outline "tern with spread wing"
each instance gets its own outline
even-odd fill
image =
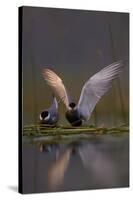
[[[78,126],[82,125],[83,121],[88,121],[91,115],[91,114],[100,98],[106,93],[111,86],[114,79],[117,78],[121,71],[124,66],[124,62],[120,61],[111,64],[107,66],[88,79],[82,88],[79,100],[77,104],[75,102],[71,101],[62,80],[61,79],[56,73],[51,70],[47,68],[43,69],[43,76],[48,85],[51,87],[55,95],[65,104],[66,108],[66,117],[72,126]]]

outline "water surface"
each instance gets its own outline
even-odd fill
[[[129,138],[127,133],[118,136],[104,135],[96,136],[89,139],[71,143],[42,144],[44,142],[32,142],[32,143],[24,141],[23,144],[23,193],[35,193],[42,192],[82,190],[94,189],[109,188],[124,187],[128,187],[129,183]]]

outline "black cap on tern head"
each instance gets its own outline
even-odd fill
[[[48,111],[43,111],[41,114],[42,119],[46,119],[44,118],[47,117],[49,113]]]
[[[73,102],[72,101],[69,105],[70,108],[75,108],[76,104]]]

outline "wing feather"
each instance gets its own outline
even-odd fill
[[[43,73],[42,73],[44,78],[47,83],[52,89],[56,96],[57,95],[60,99],[63,102],[67,108],[69,104],[68,100],[68,96],[64,85],[60,77],[59,76],[58,77],[56,73],[51,70],[47,68],[45,68],[44,70],[43,68]]]
[[[88,120],[90,117],[92,112],[95,107],[95,106],[100,99],[108,90],[111,86],[112,82],[119,74],[124,66],[124,64],[122,61],[118,61],[111,64],[104,68],[100,71],[91,77],[84,85],[82,89],[78,104],[78,108],[82,116],[85,120]]]

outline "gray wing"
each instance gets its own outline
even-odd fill
[[[58,77],[56,73],[49,69],[45,68],[43,71],[43,73],[42,73],[44,78],[47,83],[51,88],[53,90],[54,94],[58,96],[63,103],[64,103],[67,108],[69,104],[68,97],[65,87],[60,77],[59,76]]]
[[[59,119],[58,107],[58,103],[56,97],[53,96],[53,102],[49,109],[50,115],[51,113],[51,117],[53,121],[53,122],[57,123]]]
[[[50,106],[49,110],[54,113],[58,112],[58,103],[56,97],[53,97],[53,101],[51,106]]]
[[[111,86],[112,82],[119,74],[124,66],[124,63],[121,61],[117,61],[119,62],[115,62],[108,66],[104,68],[100,71],[91,77],[84,85],[82,89],[79,101],[77,106],[82,116],[85,120],[89,120],[90,117],[92,112],[95,107],[95,106],[100,99],[108,90]]]

